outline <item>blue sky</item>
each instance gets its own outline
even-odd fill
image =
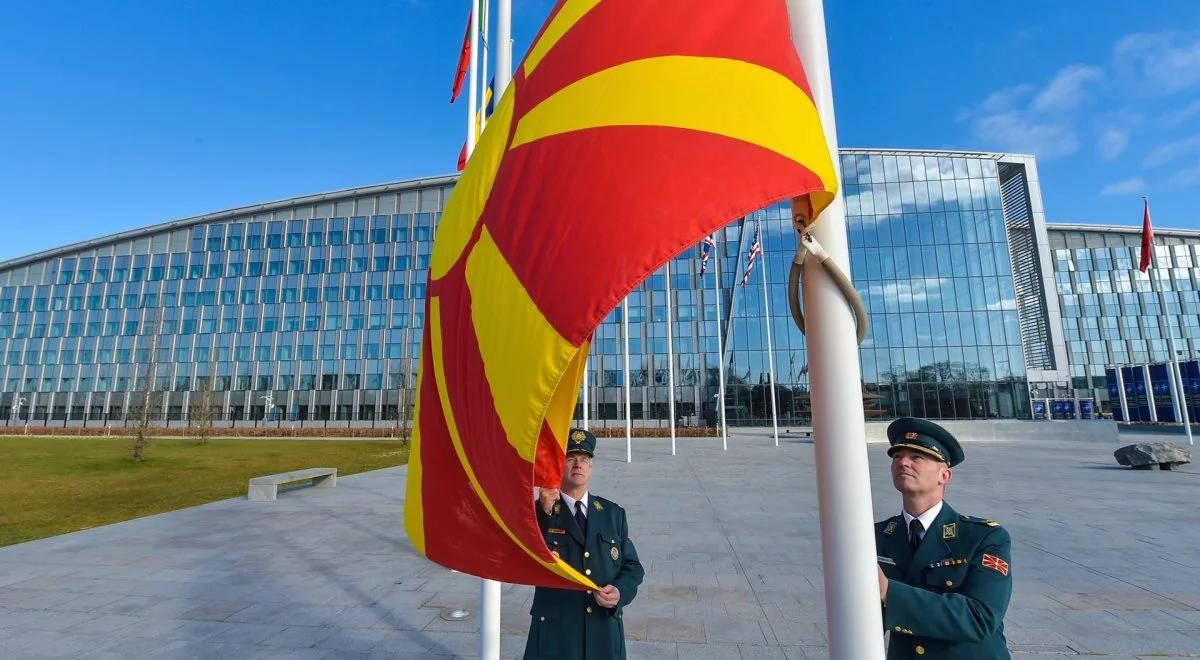
[[[4,220],[0,259],[157,222],[284,197],[452,171],[465,124],[462,108],[446,103],[468,6],[465,0],[316,1],[64,2],[8,3],[0,15],[0,184]],[[1140,195],[1150,195],[1156,226],[1200,228],[1194,201],[1200,192],[1200,3],[1190,1],[1055,3],[1016,2],[1004,5],[956,0],[886,3],[864,0],[837,0],[826,5],[841,146],[1003,150],[1036,153],[1049,220],[1134,224],[1140,221]],[[514,34],[519,55],[553,4],[548,0],[515,0]]]

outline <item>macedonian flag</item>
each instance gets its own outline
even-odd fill
[[[776,201],[806,196],[815,215],[832,200],[836,187],[834,168],[804,72],[789,35],[785,0],[560,0],[504,93],[444,211],[432,255],[405,511],[407,533],[415,549],[442,565],[499,581],[566,588],[597,588],[548,550],[536,524],[533,486],[560,484],[567,438],[593,330],[632,288],[668,260],[730,221]]]

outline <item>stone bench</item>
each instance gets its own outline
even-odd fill
[[[287,484],[305,481],[311,481],[314,487],[331,488],[336,486],[337,468],[309,468],[309,469],[252,478],[249,481],[247,499],[251,501],[276,501],[279,486]]]

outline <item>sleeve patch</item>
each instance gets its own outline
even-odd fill
[[[982,557],[982,566],[1000,573],[1005,576],[1008,576],[1009,572],[1009,566],[1008,562],[996,556],[989,554],[984,554]]]

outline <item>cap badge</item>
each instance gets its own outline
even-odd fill
[[[904,436],[906,440],[916,440],[919,438],[919,434],[914,431],[909,431]]]
[[[585,433],[582,431],[575,431],[571,436],[572,442],[577,443],[582,443],[586,437]]]

